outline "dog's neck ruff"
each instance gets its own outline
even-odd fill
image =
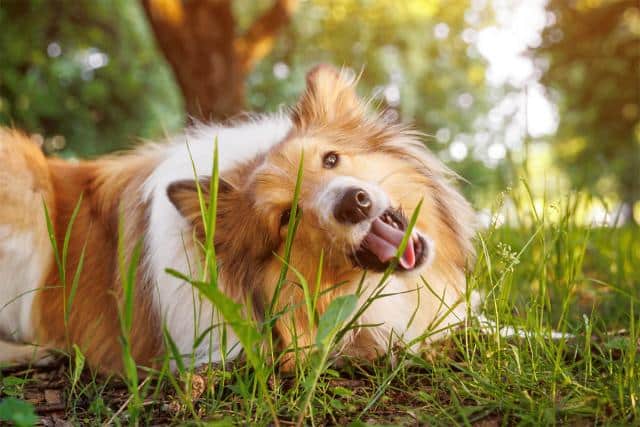
[[[194,340],[213,324],[219,324],[222,319],[210,303],[199,298],[198,291],[190,285],[167,273],[165,269],[170,268],[188,275],[198,275],[199,252],[190,242],[191,233],[190,226],[171,203],[166,193],[169,184],[176,181],[194,178],[194,167],[196,176],[209,176],[213,169],[213,154],[216,141],[218,141],[218,155],[219,169],[222,173],[265,152],[284,139],[291,128],[291,121],[284,115],[270,115],[259,117],[236,127],[198,125],[183,134],[173,138],[166,147],[164,159],[145,182],[142,191],[143,197],[150,207],[148,227],[145,237],[146,254],[145,265],[147,276],[155,285],[156,294],[154,299],[162,320],[181,352],[194,354],[196,364],[220,361],[225,356],[234,357],[241,349],[231,331],[227,331],[227,355],[223,355],[215,329],[211,347],[208,339],[202,340],[202,345],[196,349],[192,348]]]

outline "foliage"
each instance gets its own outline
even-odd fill
[[[556,150],[560,164],[565,167],[575,184],[588,187],[599,192],[617,190],[622,201],[632,203],[640,199],[640,95],[640,11],[636,0],[614,0],[580,1],[550,0],[548,10],[554,14],[556,23],[545,30],[543,35],[544,45],[536,54],[549,65],[543,75],[543,83],[552,89],[561,112],[561,120]]]
[[[25,427],[34,425],[38,420],[33,405],[28,402],[13,397],[3,398],[0,404],[0,420],[10,422],[19,427]]]
[[[126,0],[102,1],[48,0],[6,0],[0,4],[0,123],[43,134],[48,138],[59,136],[46,142],[45,149],[52,151],[60,149],[66,140],[66,154],[89,156],[107,152],[130,145],[136,137],[157,137],[181,124],[183,115],[178,95],[166,66],[156,52],[145,20],[136,3]]]

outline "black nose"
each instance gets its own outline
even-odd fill
[[[368,218],[372,205],[371,200],[367,192],[360,188],[355,187],[351,187],[344,192],[341,199],[339,200],[334,209],[334,216],[339,222],[355,224]]]

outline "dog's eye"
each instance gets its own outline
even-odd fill
[[[280,218],[280,227],[284,227],[284,226],[288,225],[289,221],[290,221],[291,209],[287,209],[283,211]]]
[[[323,158],[323,167],[327,169],[330,169],[334,168],[338,165],[339,161],[339,157],[338,153],[332,151],[325,154]]]

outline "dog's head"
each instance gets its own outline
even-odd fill
[[[367,113],[365,103],[357,96],[352,79],[330,67],[320,66],[308,74],[306,89],[292,115],[293,128],[284,140],[262,156],[223,174],[219,185],[218,216],[215,243],[222,273],[228,286],[237,287],[244,294],[251,293],[256,303],[266,305],[272,298],[281,268],[289,222],[294,220],[291,213],[298,172],[303,172],[297,206],[299,220],[293,243],[290,265],[313,286],[320,268],[322,272],[322,285],[328,289],[340,283],[357,283],[364,270],[380,272],[392,265],[397,275],[419,275],[431,270],[458,282],[471,254],[472,212],[468,204],[449,184],[452,174],[427,151],[415,132]],[[180,182],[169,186],[169,197],[183,214],[192,220],[197,228],[201,212],[194,183]],[[279,306],[303,301],[300,287],[284,285]],[[408,234],[409,222],[420,203],[421,207],[414,229]],[[406,249],[396,258],[406,233]],[[289,279],[297,281],[295,274],[290,272]],[[465,283],[451,283],[460,289]],[[203,189],[208,190],[208,183],[203,181]]]

